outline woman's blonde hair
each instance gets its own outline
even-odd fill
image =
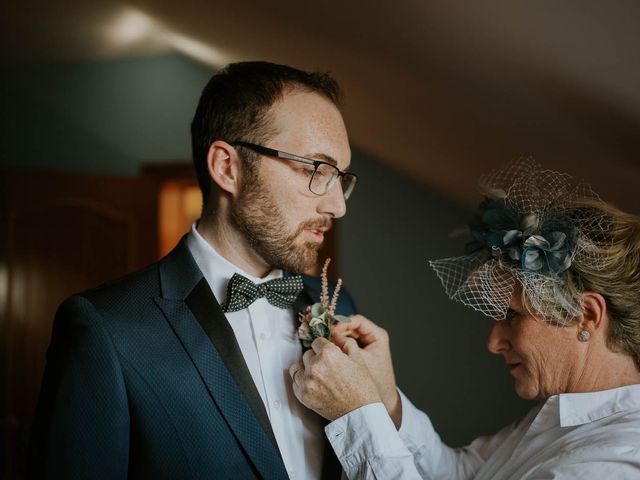
[[[610,349],[626,353],[632,357],[640,371],[640,217],[627,213],[597,198],[576,201],[575,210],[576,215],[595,216],[604,219],[601,223],[602,230],[594,232],[583,232],[586,236],[581,247],[594,250],[590,254],[599,258],[597,269],[588,262],[581,262],[579,257],[575,258],[566,281],[566,288],[580,292],[591,291],[601,294],[605,299],[610,322],[608,337],[608,345]],[[588,238],[590,233],[593,238]]]

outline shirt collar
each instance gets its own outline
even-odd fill
[[[244,276],[257,284],[261,283],[268,280],[281,277],[284,273],[279,269],[273,269],[267,276],[260,278],[254,276],[244,271],[226,259],[216,251],[210,243],[205,240],[197,230],[197,223],[194,222],[186,239],[187,245],[195,261],[219,302],[222,303],[226,296],[226,291],[227,285],[231,277],[236,273]]]
[[[640,384],[636,384],[602,391],[581,393],[570,393],[558,395],[559,399],[559,421],[561,427],[576,426],[596,421],[614,414],[627,410],[640,409]]]

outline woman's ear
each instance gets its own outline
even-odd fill
[[[581,332],[585,331],[589,333],[589,337],[592,337],[598,333],[606,332],[608,326],[607,307],[605,299],[601,294],[593,292],[583,292],[583,298],[582,313],[579,324],[579,329]]]
[[[207,157],[207,166],[210,178],[221,189],[235,196],[239,191],[241,183],[242,166],[241,161],[235,149],[226,142],[218,140],[210,145]]]

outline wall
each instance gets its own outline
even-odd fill
[[[164,56],[16,67],[1,71],[0,98],[3,113],[0,117],[0,166],[23,166],[93,172],[124,174],[137,174],[140,163],[152,161],[185,160],[190,158],[189,126],[200,93],[213,71],[178,55]]]

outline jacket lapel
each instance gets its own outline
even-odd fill
[[[214,296],[192,257],[183,238],[181,242],[160,264],[161,297],[154,298],[156,303],[162,311],[184,346],[219,410],[226,420],[258,472],[263,478],[287,478],[287,474],[271,428],[265,408],[249,373],[234,335]]]
[[[224,362],[227,368],[236,381],[245,398],[264,431],[268,435],[273,446],[277,449],[277,445],[264,404],[256,388],[232,329],[220,308],[206,280],[202,278],[187,298],[185,302],[198,321]]]

